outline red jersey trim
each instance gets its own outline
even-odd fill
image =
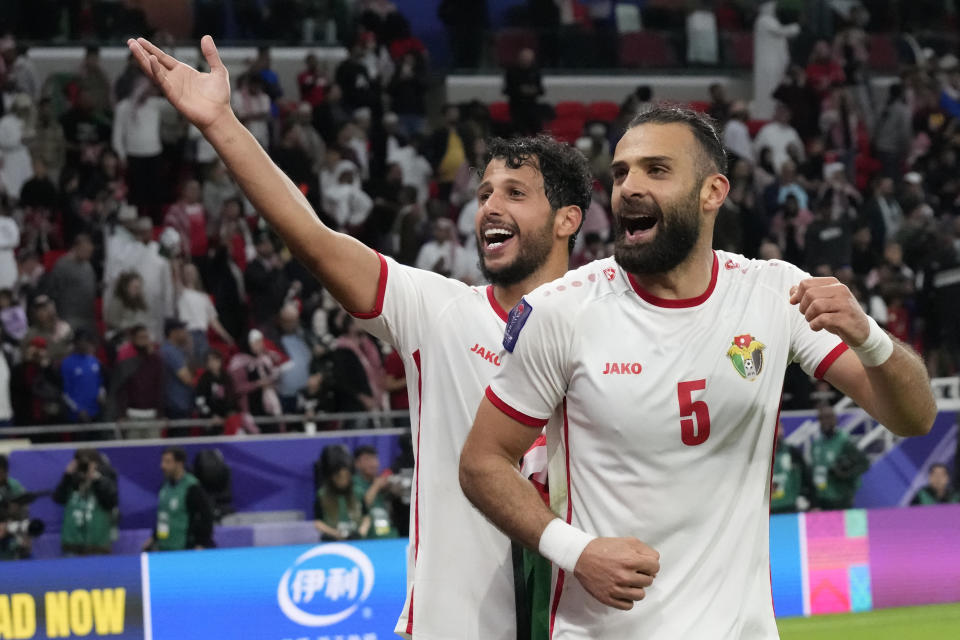
[[[384,256],[378,252],[375,252],[380,262],[380,268],[377,293],[374,307],[371,311],[363,313],[351,312],[352,316],[358,319],[372,319],[376,318],[382,313],[388,274],[388,267],[387,262]]]
[[[845,343],[841,342],[832,350],[827,354],[817,367],[814,373],[814,377],[819,380],[822,379],[832,364],[850,347]]]
[[[493,289],[493,285],[488,285],[486,290],[488,301],[493,309],[504,322],[508,322],[508,313],[495,298]]]
[[[706,301],[714,291],[717,283],[719,270],[719,261],[715,252],[714,252],[710,283],[704,292],[697,296],[692,298],[680,299],[668,299],[655,296],[644,289],[640,285],[635,279],[631,273],[627,273],[628,279],[632,287],[639,297],[647,302],[656,306],[667,308],[686,308],[698,306]]]
[[[417,453],[415,463],[414,514],[414,548],[415,568],[419,553],[419,487],[420,465],[420,441],[422,418],[422,370],[420,353],[419,349],[412,353],[412,358],[415,364],[417,371],[418,409],[417,440]],[[415,585],[411,590],[406,631],[407,635],[413,635]],[[383,266],[384,270],[386,266],[385,260]]]
[[[540,429],[547,424],[548,419],[541,419],[529,416],[515,409],[499,398],[492,389],[488,386],[485,392],[486,397],[496,408],[509,417],[527,426]]]

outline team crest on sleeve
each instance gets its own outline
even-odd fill
[[[743,378],[751,381],[756,379],[761,372],[763,364],[763,351],[766,345],[756,340],[751,334],[744,334],[735,337],[727,353],[735,369]]]
[[[509,352],[513,352],[522,329],[533,309],[524,297],[520,302],[510,311],[507,322],[503,342],[503,347]]]

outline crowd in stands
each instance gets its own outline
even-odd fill
[[[117,77],[107,76],[95,47],[89,47],[73,73],[39,78],[28,52],[8,35],[1,39],[0,159],[0,422],[22,426],[115,420],[211,418],[218,433],[371,426],[366,420],[314,423],[313,414],[405,409],[404,376],[398,357],[361,331],[282,245],[243,196],[209,144],[174,111],[131,61]],[[691,106],[716,118],[731,157],[731,190],[716,226],[715,246],[751,257],[784,258],[818,275],[836,275],[882,325],[925,355],[932,375],[954,375],[960,365],[960,183],[957,179],[957,123],[960,116],[960,65],[954,56],[918,55],[885,90],[869,82],[860,13],[852,10],[833,38],[811,41],[807,58],[793,58],[772,86],[773,118],[757,119],[746,101],[729,99],[721,83]],[[610,254],[609,163],[624,123],[659,98],[643,85],[618,104],[566,102],[544,107],[536,52],[523,48],[505,74],[506,103],[447,104],[431,128],[424,93],[430,60],[422,44],[406,32],[370,29],[360,20],[346,57],[328,77],[312,54],[306,54],[296,95],[284,95],[265,47],[234,80],[233,107],[239,118],[307,197],[324,223],[406,263],[480,285],[472,221],[478,205],[474,192],[488,136],[546,132],[571,142],[588,157],[596,179],[593,200],[572,259],[573,267]],[[787,382],[785,407],[810,407],[810,380],[795,374]],[[263,422],[282,414],[306,414],[303,425]],[[808,26],[782,31],[803,38]],[[136,431],[145,437],[161,433],[152,427]],[[55,434],[34,433],[34,440],[57,439]]]

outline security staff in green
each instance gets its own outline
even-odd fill
[[[65,507],[61,533],[61,545],[64,555],[109,554],[116,531],[118,496],[115,475],[95,449],[79,449],[69,463],[52,497],[55,502]]]
[[[164,551],[207,548],[215,546],[212,539],[213,527],[213,511],[211,501],[195,477],[186,471],[186,453],[181,447],[169,447],[162,453],[161,466],[165,481],[159,493],[158,504],[157,524],[152,537],[144,544],[144,549]]]
[[[357,447],[354,454],[356,472],[353,481],[353,486],[356,497],[363,501],[365,508],[371,519],[371,528],[368,534],[368,538],[393,538],[398,536],[397,528],[394,524],[390,500],[392,496],[390,486],[389,475],[380,474],[380,463],[377,451],[374,447],[367,445]]]
[[[322,541],[356,540],[368,537],[370,531],[371,519],[364,506],[363,500],[354,493],[352,461],[342,458],[330,460],[324,472],[324,480],[317,492],[314,504],[314,524]]]
[[[807,466],[800,451],[796,448],[787,444],[784,437],[782,425],[778,427],[777,446],[774,456],[771,487],[770,514],[789,513],[806,510],[809,506],[807,480]]]
[[[948,467],[941,463],[934,463],[929,467],[928,476],[928,485],[918,490],[911,503],[913,505],[951,504],[960,502],[960,496],[951,487]]]
[[[849,438],[846,434],[836,430],[836,415],[831,405],[824,403],[818,407],[818,415],[820,423],[820,435],[812,441],[811,452],[813,506],[825,510],[851,508],[855,494],[860,484],[860,477],[869,467],[869,460]]]

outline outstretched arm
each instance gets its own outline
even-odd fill
[[[937,409],[927,372],[920,357],[900,341],[886,336],[885,332],[864,313],[858,302],[846,286],[830,276],[804,279],[791,293],[791,303],[796,305],[814,330],[825,330],[840,337],[851,349],[840,356],[825,373],[824,379],[849,397],[892,432],[901,436],[924,435],[930,431]]]
[[[378,289],[380,262],[375,253],[355,239],[330,229],[321,222],[302,193],[276,165],[234,114],[230,105],[229,75],[210,36],[203,36],[200,47],[210,68],[210,73],[202,73],[177,60],[143,38],[129,40],[128,45],[145,74],[156,83],[173,106],[196,127],[213,146],[249,200],[281,237],[296,258],[314,274],[347,310],[366,313],[374,308]]]

